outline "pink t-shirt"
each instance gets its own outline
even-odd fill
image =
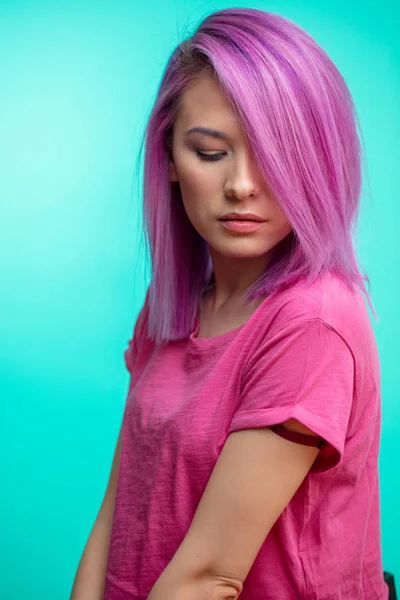
[[[146,336],[147,299],[137,320],[133,337],[125,354],[126,364],[131,376],[124,414],[121,458],[106,578],[105,600],[145,600],[154,584],[171,560],[186,534],[218,457],[229,434],[242,429],[267,427],[294,417],[329,442],[320,452],[310,472],[267,536],[245,580],[239,600],[387,600],[389,587],[384,583],[381,550],[378,463],[381,417],[379,359],[375,340],[364,298],[359,291],[350,292],[334,275],[325,275],[307,289],[299,283],[264,300],[243,326],[213,338],[197,338],[198,323],[189,337],[157,348]]]

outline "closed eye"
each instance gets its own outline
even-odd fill
[[[226,154],[222,152],[214,154],[205,154],[197,150],[196,149],[196,154],[200,160],[205,161],[216,161],[221,159],[221,158]]]

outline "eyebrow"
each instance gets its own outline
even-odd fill
[[[226,140],[228,139],[228,135],[220,131],[214,129],[202,127],[193,127],[185,132],[185,136],[192,135],[190,134],[198,133],[200,134],[214,137],[218,139],[222,139]]]

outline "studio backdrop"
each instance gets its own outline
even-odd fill
[[[1,418],[0,423],[1,488],[0,497],[0,600],[67,600],[78,562],[105,491],[129,382],[123,356],[150,278],[140,239],[142,166],[136,162],[143,128],[169,54],[208,13],[237,4],[200,0],[152,1],[73,0],[69,2],[17,0],[0,3],[0,385]],[[371,282],[370,293],[380,321],[372,320],[380,353],[382,374],[382,435],[380,461],[383,567],[400,578],[398,507],[400,499],[400,471],[398,459],[398,433],[400,428],[399,339],[400,256],[399,243],[400,202],[399,197],[399,6],[397,0],[365,1],[276,0],[238,3],[239,5],[276,12],[292,20],[309,32],[332,58],[344,76],[355,101],[363,130],[367,162],[356,248]]]

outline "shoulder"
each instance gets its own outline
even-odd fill
[[[360,290],[351,286],[334,274],[328,273],[321,276],[310,284],[303,279],[273,296],[270,303],[265,302],[265,310],[261,312],[260,317],[268,326],[269,333],[273,334],[294,323],[318,320],[337,333],[347,341],[354,341],[357,337],[370,336],[372,329],[366,303]]]

